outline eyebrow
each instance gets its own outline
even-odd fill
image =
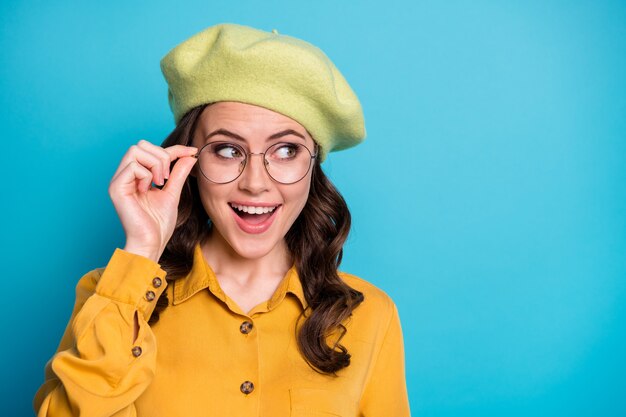
[[[218,135],[223,135],[242,142],[247,142],[245,138],[235,133],[222,128],[220,128],[208,134],[205,138],[205,142],[212,137]],[[288,129],[283,131],[273,134],[265,140],[268,141],[278,139],[290,135],[294,135],[306,141],[306,138],[300,133],[292,129]]]

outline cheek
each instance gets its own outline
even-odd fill
[[[199,192],[202,204],[209,217],[212,219],[218,218],[220,214],[223,214],[224,210],[224,198],[220,198],[221,196],[221,190],[211,184],[200,184],[199,187]]]
[[[310,176],[307,181],[303,180],[301,184],[297,183],[298,187],[296,189],[290,190],[289,196],[289,200],[292,204],[292,210],[291,217],[293,222],[298,217],[307,202],[310,188]]]

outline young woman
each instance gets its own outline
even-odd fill
[[[402,417],[410,415],[405,380],[402,332],[396,306],[384,292],[354,275],[338,271],[351,219],[345,201],[324,174],[320,165],[328,152],[356,145],[366,136],[360,103],[342,76],[322,51],[299,39],[232,24],[223,24],[208,28],[174,48],[161,61],[177,126],[160,147],[142,139],[125,154],[108,188],[126,235],[125,249],[116,249],[106,267],[91,270],[78,282],[75,308],[57,352],[46,366],[46,380],[35,396],[34,407],[39,416],[257,416],[269,417],[343,416]]]

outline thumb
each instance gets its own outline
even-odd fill
[[[191,170],[198,159],[191,156],[181,158],[175,163],[168,179],[162,190],[175,195],[178,199],[181,193],[182,187]]]

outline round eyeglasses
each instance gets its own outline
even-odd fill
[[[243,172],[251,156],[256,155],[262,155],[266,171],[273,180],[282,184],[292,184],[298,182],[306,176],[317,154],[313,154],[306,146],[298,143],[282,142],[271,145],[262,153],[256,153],[246,152],[242,146],[229,142],[211,142],[201,148],[197,155],[200,171],[206,179],[214,183],[223,184],[236,180]]]

